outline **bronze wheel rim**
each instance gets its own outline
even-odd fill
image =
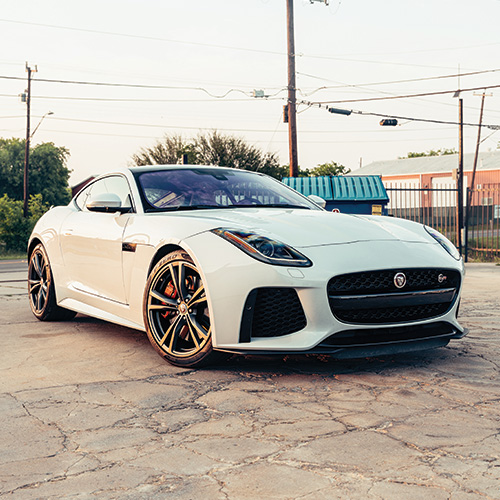
[[[50,270],[45,256],[40,249],[36,249],[33,253],[30,260],[28,281],[30,304],[35,314],[41,314],[43,311],[47,303],[50,284]]]
[[[201,351],[206,345],[210,338],[211,330],[207,300],[203,282],[194,264],[187,261],[173,261],[164,265],[156,274],[149,287],[147,305],[147,315],[151,335],[157,345],[165,354],[175,357],[189,357]]]

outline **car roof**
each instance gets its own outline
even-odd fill
[[[169,165],[150,165],[129,167],[129,171],[133,173],[139,173],[145,171],[172,170],[176,169],[177,170],[185,168],[188,169],[223,169],[223,170],[251,172],[251,173],[260,174],[260,172],[256,172],[240,169],[222,166],[212,165],[205,165],[183,164],[173,164]]]

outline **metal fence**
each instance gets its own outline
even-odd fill
[[[457,216],[456,204],[457,200],[457,189],[453,187],[435,188],[393,187],[386,187],[390,200],[388,207],[388,214],[392,216],[411,220],[434,227],[455,243],[456,238]]]
[[[500,256],[500,184],[494,184],[472,190],[468,189],[468,200],[465,221],[465,255],[484,260],[491,260]]]
[[[411,220],[434,227],[446,236],[454,243],[458,241],[457,212],[457,188],[452,185],[440,187],[427,188],[411,187],[386,187],[390,200],[388,207],[388,215]],[[461,232],[464,257],[485,260],[491,260],[500,257],[500,184],[491,184],[474,190],[468,189],[464,195],[464,227]]]

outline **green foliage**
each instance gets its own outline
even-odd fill
[[[436,156],[440,156],[457,154],[458,152],[456,149],[452,148],[451,149],[445,148],[441,148],[443,149],[434,150],[430,150],[426,152],[409,152],[407,156],[405,157],[401,157],[398,159],[412,158],[423,157]]]
[[[58,147],[51,143],[42,143],[30,149],[29,174],[29,195],[41,194],[44,201],[50,205],[63,205],[68,203],[72,197],[68,182],[70,171],[65,165],[70,152],[64,147]],[[0,196],[5,195],[14,200],[23,200],[23,188],[25,141],[17,138],[5,139],[0,138]]]
[[[171,135],[165,134],[164,138],[158,141],[151,147],[143,148],[137,153],[132,156],[133,163],[138,166],[155,165],[166,165],[177,164],[181,162],[183,154],[188,154],[188,164],[196,164],[196,157],[193,151],[193,146],[180,135]]]
[[[42,195],[38,194],[30,197],[28,208],[28,217],[23,217],[23,202],[20,200],[14,200],[4,194],[0,199],[0,245],[4,251],[11,252],[25,252],[29,236],[38,219],[49,209],[49,205],[43,202]]]
[[[13,199],[19,200],[23,200],[23,184],[24,166],[25,144],[24,140],[14,138],[10,139],[6,139],[0,138],[0,195],[4,194]]]
[[[279,179],[286,175],[286,167],[280,167],[277,155],[273,153],[264,153],[258,148],[249,144],[241,138],[230,135],[225,135],[215,131],[200,134],[196,137],[186,140],[178,135],[166,136],[151,147],[142,149],[131,157],[133,164],[138,166],[149,165],[176,164],[181,162],[183,153],[188,155],[188,163],[192,165],[211,165],[258,171]]]
[[[311,169],[303,169],[299,170],[299,177],[308,177],[331,176],[336,176],[348,174],[351,170],[344,166],[333,161],[321,164]]]

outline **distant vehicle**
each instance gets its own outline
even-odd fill
[[[38,222],[29,240],[29,300],[34,315],[42,321],[70,319],[78,312],[146,332],[152,345],[161,356],[174,365],[193,367],[215,362],[226,353],[327,353],[339,358],[402,352],[441,346],[467,333],[456,321],[463,275],[463,263],[455,247],[437,231],[407,220],[326,212],[319,205],[281,183],[262,174],[229,168],[173,165],[140,167],[101,176],[82,189],[67,206],[50,209]]]

